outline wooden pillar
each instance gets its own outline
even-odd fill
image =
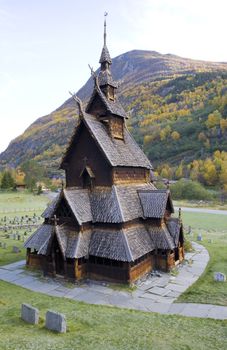
[[[75,279],[78,279],[78,259],[75,259],[74,267],[75,275]]]
[[[26,265],[29,266],[29,262],[30,258],[31,248],[27,248],[26,259]]]

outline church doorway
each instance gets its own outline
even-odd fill
[[[55,269],[55,274],[63,276],[65,272],[64,267],[64,261],[62,253],[58,244],[57,240],[55,238],[53,245],[53,254]]]
[[[54,253],[55,259],[55,266],[56,274],[59,275],[64,275],[64,261],[62,255],[62,254],[59,249],[56,249]]]

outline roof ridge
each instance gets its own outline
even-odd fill
[[[125,249],[128,261],[132,261],[134,260],[133,257],[130,247],[128,243],[126,233],[125,234],[124,229],[121,230],[123,236],[123,240],[125,248],[128,248],[126,249]]]
[[[86,119],[88,115],[89,117],[92,116],[92,118],[95,120],[93,121],[99,122],[96,117],[94,117],[91,115],[87,113],[86,113],[84,118],[83,120],[90,133],[91,133],[95,142],[99,148],[102,152],[104,156],[110,165],[112,165],[110,159],[108,158],[104,149],[98,140],[95,134],[90,127]],[[110,137],[110,140],[113,144],[113,142]]]
[[[76,247],[74,255],[77,256],[79,244],[81,239],[81,233],[79,230],[77,241]]]
[[[113,187],[114,192],[116,196],[119,209],[121,216],[121,220],[123,221],[125,220],[123,211],[121,205],[120,199],[118,194],[117,192],[117,188],[114,184],[112,187]]]
[[[64,197],[67,203],[71,209],[73,214],[74,214],[75,217],[78,222],[79,225],[83,224],[82,223],[80,219],[79,218],[78,212],[77,212],[74,207],[72,210],[72,206],[67,198],[66,193],[67,189],[63,189]]]
[[[59,225],[55,226],[55,232],[57,239],[57,240],[59,244],[60,249],[63,256],[64,260],[66,259],[63,245],[61,240],[61,236],[58,230],[58,226]],[[67,237],[66,236],[66,241],[67,241]],[[67,245],[67,244],[66,242],[66,247]]]

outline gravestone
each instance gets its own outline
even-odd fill
[[[17,235],[15,234],[13,234],[13,239],[16,240]]]
[[[46,313],[46,320],[45,325],[47,329],[58,332],[59,333],[65,333],[66,331],[66,324],[65,315],[52,311],[48,310]]]
[[[226,280],[226,275],[223,273],[219,272],[215,272],[214,275],[214,281],[221,282],[225,282]]]
[[[15,253],[19,253],[20,251],[20,249],[18,247],[14,246],[13,247],[12,252]]]
[[[0,242],[0,247],[2,247],[2,242]]]
[[[202,241],[202,234],[198,234],[197,239],[197,241]]]
[[[32,324],[38,324],[39,320],[39,310],[35,308],[28,304],[24,303],[23,303],[21,307],[21,318],[26,322]]]
[[[7,248],[6,243],[3,243],[2,248],[5,249]]]

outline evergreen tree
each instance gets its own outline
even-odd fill
[[[1,184],[1,188],[4,189],[13,189],[15,186],[15,182],[12,175],[10,174],[12,173],[8,170],[7,170],[3,172]]]

